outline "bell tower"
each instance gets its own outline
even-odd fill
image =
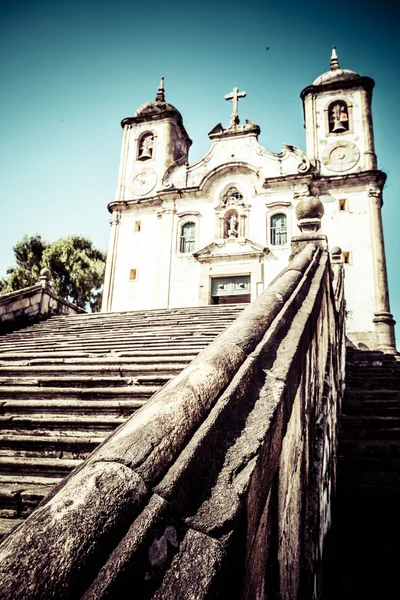
[[[112,310],[115,289],[117,294],[124,295],[119,289],[124,289],[124,294],[130,294],[132,299],[141,294],[143,304],[147,302],[147,294],[151,294],[155,279],[139,260],[138,238],[147,236],[148,248],[152,248],[152,243],[155,237],[162,237],[168,247],[168,239],[172,234],[172,225],[175,210],[173,200],[171,206],[164,206],[159,215],[155,212],[151,215],[148,207],[161,205],[163,201],[155,198],[172,187],[169,178],[170,170],[181,165],[184,169],[188,161],[188,153],[191,142],[182,122],[182,116],[176,108],[165,101],[164,78],[161,79],[155,100],[139,107],[133,117],[122,119],[123,134],[117,187],[114,199],[108,206],[111,216],[110,223],[111,227],[104,284],[102,311]],[[167,254],[162,247],[158,264],[162,265]],[[131,254],[136,256],[134,264],[129,263]],[[160,282],[168,268],[164,268],[159,278]],[[146,220],[146,225],[142,231],[142,220]],[[150,231],[157,232],[150,236]]]
[[[164,78],[161,78],[155,101],[144,104],[137,109],[134,116],[122,120],[123,135],[118,182],[115,201],[126,201],[136,197],[141,198],[153,194],[158,190],[168,186],[168,169],[173,166],[187,163],[189,147],[192,143],[183,125],[182,117],[177,109],[165,101]]]
[[[333,46],[329,70],[315,79],[313,83],[301,92],[304,110],[307,155],[313,167],[313,193],[323,200],[325,211],[323,230],[328,237],[331,248],[336,246],[347,269],[345,280],[347,316],[347,335],[357,347],[382,350],[389,353],[395,353],[394,322],[390,309],[381,209],[383,204],[382,190],[387,176],[378,169],[375,151],[371,106],[374,81],[353,71],[340,68],[335,46]]]
[[[301,92],[304,108],[307,155],[323,175],[333,175],[343,173],[352,173],[377,169],[374,141],[371,109],[372,91],[375,84],[371,78],[359,76],[356,72],[340,68],[335,47],[333,47],[330,64],[330,70],[320,76],[309,86]]]

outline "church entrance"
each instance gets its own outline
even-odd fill
[[[220,277],[211,278],[211,304],[223,304],[246,303],[250,303],[251,296],[250,293],[250,275],[241,275],[243,276]]]

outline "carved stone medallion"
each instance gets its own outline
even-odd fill
[[[147,194],[151,192],[155,186],[157,182],[157,175],[153,168],[148,167],[143,169],[134,176],[130,189],[131,193],[136,196],[142,196]]]
[[[330,170],[336,172],[343,172],[351,169],[357,164],[360,158],[360,151],[354,143],[347,141],[339,141],[326,148],[322,156],[322,160],[325,166]]]

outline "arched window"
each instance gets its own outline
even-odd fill
[[[338,100],[331,103],[328,108],[328,113],[329,133],[341,133],[349,131],[349,112],[348,108],[347,103],[341,100]]]
[[[149,160],[153,157],[154,137],[152,133],[146,133],[140,138],[139,143],[138,160],[144,161]]]
[[[189,253],[194,252],[195,246],[195,231],[196,227],[194,222],[188,222],[183,224],[181,228],[180,245],[180,253]]]
[[[271,217],[270,228],[270,241],[271,245],[283,245],[287,243],[287,218],[285,214],[281,213],[282,214],[276,214]]]

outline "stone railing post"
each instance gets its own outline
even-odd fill
[[[395,334],[394,329],[395,322],[390,311],[389,295],[384,242],[381,211],[382,201],[382,191],[377,187],[371,186],[368,193],[370,204],[370,208],[371,222],[374,282],[375,288],[375,309],[373,321],[375,325],[376,349],[389,354],[396,354]]]
[[[304,196],[297,205],[296,210],[296,215],[301,233],[301,235],[292,237],[291,246],[291,255],[290,260],[304,248],[308,243],[313,242],[317,244],[322,250],[328,250],[327,236],[321,233],[321,219],[324,213],[324,208],[322,203],[319,199],[312,196]]]
[[[43,289],[44,290],[51,290],[51,271],[47,268],[43,268],[40,272],[39,282]]]

